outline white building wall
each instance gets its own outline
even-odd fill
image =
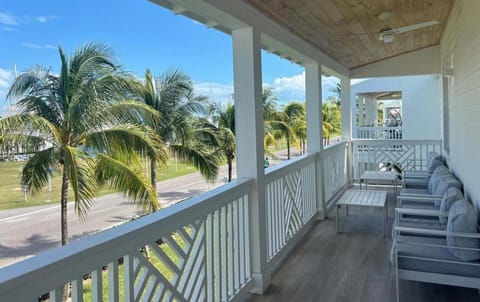
[[[441,139],[441,105],[439,75],[417,75],[415,76],[373,78],[352,85],[351,95],[352,99],[352,104],[355,104],[355,98],[358,93],[387,92],[392,91],[401,91],[402,97],[403,139]],[[352,117],[355,122],[355,106],[352,106]],[[353,129],[355,134],[356,126],[354,123]]]
[[[448,24],[442,37],[441,48],[442,69],[446,75],[450,77],[450,84],[448,88],[449,132],[449,164],[463,183],[467,196],[476,203],[477,207],[480,207],[480,159],[478,155],[480,148],[480,34],[479,26],[480,1],[466,0],[459,0],[455,3],[450,15]]]

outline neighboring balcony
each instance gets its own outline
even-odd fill
[[[265,201],[260,203],[263,215],[255,222],[251,196],[256,184],[251,179],[241,179],[158,212],[101,233],[75,241],[67,246],[56,248],[0,270],[0,295],[4,301],[36,301],[41,297],[60,302],[62,285],[70,282],[72,301],[229,301],[233,300],[276,301],[281,298],[290,301],[318,300],[327,301],[354,301],[358,295],[361,301],[393,301],[395,297],[394,268],[389,263],[391,240],[388,236],[383,239],[381,217],[373,212],[357,213],[359,218],[344,224],[345,233],[335,234],[333,209],[337,197],[356,181],[362,171],[380,166],[384,161],[394,161],[409,170],[423,170],[428,152],[441,150],[441,141],[417,141],[354,140],[327,147],[321,154],[314,153],[266,169],[265,182]],[[250,296],[254,280],[252,251],[254,246],[261,247],[266,276],[275,271],[270,286],[263,296]],[[472,297],[472,291],[403,281],[401,285],[403,293],[406,287],[413,297],[426,295],[439,289],[449,297]],[[392,212],[395,197],[390,189],[388,198]],[[265,226],[258,234],[253,231],[257,224]],[[390,228],[393,216],[390,212],[388,223]],[[319,202],[317,196],[321,196],[325,202]],[[325,218],[320,216],[322,212],[327,214]]]
[[[397,140],[402,139],[402,126],[397,126],[393,127],[391,126],[373,127],[364,126],[362,127],[357,127],[357,139],[376,139]]]

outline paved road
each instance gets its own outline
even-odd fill
[[[0,267],[16,262],[50,248],[60,246],[60,205],[53,205],[49,205],[0,211]],[[123,194],[116,193],[97,198],[95,204],[89,211],[86,221],[82,222],[74,211],[74,204],[69,202],[68,209],[69,233],[71,240],[114,226],[141,214],[142,210],[127,199]],[[227,167],[221,167],[219,180],[213,184],[206,182],[198,172],[157,183],[160,201],[164,207],[209,190],[222,184],[227,171]]]
[[[49,205],[0,211],[0,267],[16,262],[50,248],[60,246],[60,205],[53,205]],[[69,203],[68,207],[69,237],[74,240],[86,235],[91,234],[124,222],[142,213],[141,209],[130,202],[121,194],[117,193],[97,198],[95,203],[88,213],[86,221],[82,222],[75,213],[73,203]],[[198,172],[157,183],[157,188],[162,206],[167,206],[222,185],[225,181],[227,173],[227,167],[223,166],[220,170],[218,181],[213,184],[206,182]],[[277,160],[270,160],[271,166],[286,158],[281,152]],[[232,175],[236,175],[235,165]]]

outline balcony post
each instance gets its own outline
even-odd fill
[[[347,167],[349,184],[353,182],[353,147],[351,142],[352,136],[352,115],[355,114],[355,109],[356,103],[352,101],[351,90],[351,83],[349,77],[342,76],[340,77],[341,83],[341,96],[342,130],[342,141],[349,141],[347,156]]]
[[[316,160],[316,174],[315,179],[318,219],[324,219],[326,211],[325,206],[324,173],[323,166],[323,142],[322,119],[322,106],[321,65],[317,63],[309,63],[304,65],[305,69],[305,82],[307,115],[306,113],[307,123],[307,153],[318,153],[319,155]]]
[[[260,33],[252,28],[244,28],[233,31],[232,35],[233,43],[234,85],[237,152],[237,178],[252,178],[256,180],[251,193],[249,209],[250,227],[250,257],[253,282],[252,293],[263,294],[270,282],[271,274],[267,265],[267,235],[264,164],[264,151],[263,138],[264,134],[263,123],[261,60],[261,50]]]
[[[342,130],[342,139],[348,141],[352,138],[352,133],[351,135],[352,127],[352,112],[353,112],[351,96],[351,91],[350,78],[342,76],[340,77],[341,83],[341,96]]]

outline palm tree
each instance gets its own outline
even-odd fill
[[[43,150],[36,152],[26,163],[21,174],[22,183],[26,185],[31,193],[37,192],[45,186],[54,169],[61,172],[62,178],[60,201],[61,205],[61,245],[68,244],[67,204],[69,188],[73,191],[76,211],[83,220],[94,201],[95,194],[101,186],[108,184],[118,191],[122,191],[135,202],[139,202],[145,210],[152,211],[160,207],[154,191],[147,178],[135,169],[136,155],[142,152],[161,158],[163,154],[159,138],[146,128],[128,121],[141,120],[153,120],[155,115],[149,107],[139,102],[124,99],[130,88],[131,78],[119,68],[113,59],[113,53],[109,47],[96,44],[88,44],[76,51],[69,60],[63,50],[59,48],[61,62],[60,73],[56,75],[41,67],[34,68],[20,75],[10,87],[7,97],[18,97],[17,107],[21,108],[20,114],[0,119],[0,135],[8,137],[21,137],[42,138]]]
[[[273,87],[268,86],[264,86],[262,90],[262,94],[263,114],[264,120],[270,120],[272,116],[275,112],[277,109],[277,104],[278,98],[274,95],[273,91]]]
[[[295,102],[290,102],[289,104],[285,105],[281,111],[276,111],[271,114],[271,119],[265,121],[266,125],[266,136],[273,139],[277,139],[284,138],[287,144],[287,159],[290,159],[290,149],[292,143],[296,145],[299,150],[300,148],[294,128],[296,125],[300,130],[300,121],[305,118],[305,114],[304,107],[301,103]]]
[[[341,109],[333,102],[327,102],[322,104],[322,122],[323,128],[322,126],[324,140],[324,144],[328,144],[331,135],[341,133]]]
[[[146,104],[158,112],[160,116],[160,120],[150,125],[153,130],[158,134],[166,145],[170,153],[186,160],[195,166],[207,180],[212,181],[217,177],[219,164],[219,160],[217,156],[211,152],[211,147],[198,140],[195,134],[196,130],[193,126],[193,121],[195,117],[206,114],[206,97],[195,96],[193,92],[193,84],[188,75],[179,71],[167,72],[163,74],[157,79],[153,77],[151,71],[147,69],[145,76],[145,82],[139,93]],[[159,158],[150,157],[151,169],[151,183],[154,188],[156,187],[156,166]]]
[[[302,104],[301,104],[303,108],[303,114],[301,114],[296,118],[292,121],[292,125],[291,126],[295,134],[296,138],[300,140],[301,146],[301,150],[302,154],[305,154],[305,148],[307,136],[307,131],[306,112],[306,108],[304,103]]]
[[[228,170],[228,182],[231,182],[232,178],[232,174],[233,160],[235,159],[236,151],[235,122],[235,108],[232,103],[228,103],[225,107],[220,104],[211,104],[210,110],[211,122],[204,120],[201,127],[204,129],[204,139],[218,150],[223,155],[227,162]]]

